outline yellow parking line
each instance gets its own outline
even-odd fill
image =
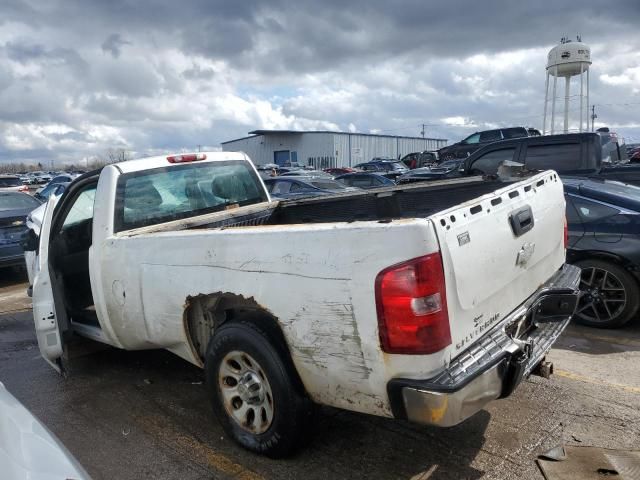
[[[254,472],[235,462],[223,454],[215,451],[210,447],[187,433],[183,433],[174,428],[166,418],[158,416],[141,416],[136,418],[137,421],[145,431],[162,442],[185,456],[185,458],[192,459],[198,463],[206,465],[222,473],[233,477],[240,480],[264,480],[264,477]]]
[[[562,377],[570,379],[603,386],[612,387],[620,389],[631,393],[640,394],[640,388],[621,384],[606,382],[601,381],[594,378],[584,376],[563,370],[558,369],[554,369],[554,374]]]

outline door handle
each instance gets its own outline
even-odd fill
[[[520,236],[532,229],[534,225],[534,217],[530,206],[527,205],[523,207],[513,211],[509,215],[509,221],[513,232],[516,237]]]

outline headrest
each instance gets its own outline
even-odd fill
[[[212,181],[211,186],[212,194],[218,197],[225,199],[231,203],[236,202],[247,197],[246,186],[234,175],[227,174],[229,175],[217,175]]]
[[[153,208],[160,206],[162,203],[162,197],[151,181],[147,179],[133,179],[126,185],[124,197],[124,206],[130,209],[139,210]]]

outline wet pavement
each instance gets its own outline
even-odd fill
[[[227,439],[212,415],[205,392],[201,371],[171,354],[163,351],[130,352],[108,349],[73,360],[71,376],[62,379],[39,355],[24,277],[12,271],[0,271],[0,381],[62,440],[94,479],[258,479],[263,478],[308,479],[377,478],[422,479],[543,479],[534,461],[537,455],[561,443],[619,448],[637,448],[640,443],[640,322],[616,332],[571,326],[551,353],[557,373],[549,380],[533,377],[522,384],[511,398],[495,402],[463,424],[450,429],[436,429],[322,407],[316,424],[308,426],[313,439],[307,448],[289,460],[274,461],[245,452]]]

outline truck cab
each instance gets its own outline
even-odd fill
[[[31,241],[30,252],[39,247],[33,279],[33,306],[39,345],[44,358],[60,372],[64,340],[74,332],[91,339],[115,346],[122,346],[110,326],[110,315],[103,303],[104,295],[100,279],[101,255],[107,238],[125,229],[138,228],[161,221],[172,221],[197,213],[204,214],[238,207],[244,205],[269,201],[269,196],[253,165],[244,155],[210,152],[209,153],[177,155],[159,159],[144,159],[110,166],[81,176],[68,187],[63,195],[52,195],[46,206],[38,241]],[[216,162],[196,163],[198,159],[206,159],[207,155]],[[116,281],[108,290],[119,289]]]

